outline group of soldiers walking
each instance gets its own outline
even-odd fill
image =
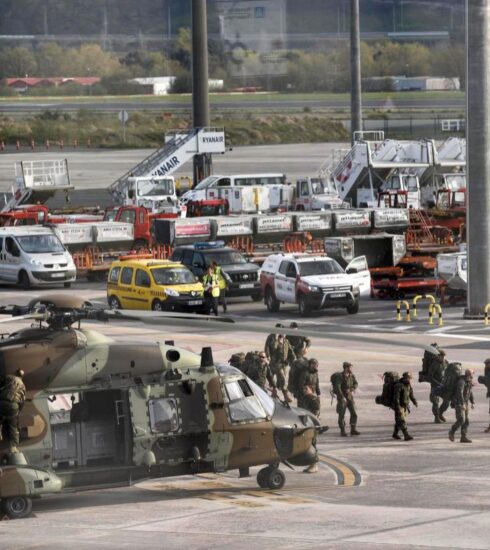
[[[229,363],[237,367],[262,388],[267,389],[267,383],[274,398],[281,392],[285,402],[289,403],[296,397],[298,407],[308,410],[319,418],[320,414],[320,388],[318,372],[318,360],[307,357],[310,341],[307,337],[270,334],[266,339],[264,351],[234,354]],[[424,354],[422,370],[419,374],[419,382],[428,382],[430,386],[430,400],[435,423],[446,423],[444,414],[450,406],[455,410],[456,420],[449,431],[449,439],[454,442],[456,431],[461,430],[460,442],[465,443],[472,443],[467,434],[469,423],[469,409],[474,406],[473,390],[473,371],[469,369],[463,370],[460,363],[448,363],[445,351],[439,348],[437,344],[432,344],[432,350]],[[376,398],[376,403],[389,407],[394,413],[394,428],[392,437],[396,440],[412,441],[413,437],[408,431],[407,421],[411,405],[419,406],[413,392],[411,372],[404,372],[400,378],[396,372],[386,372],[384,376],[383,393]],[[361,435],[357,428],[358,418],[354,396],[358,386],[351,362],[344,362],[341,371],[333,373],[330,380],[332,398],[337,400],[336,407],[340,435],[346,438],[349,434],[346,429],[346,415],[349,411],[350,436]],[[490,358],[485,361],[485,375],[478,380],[488,387],[487,397],[490,397]],[[290,328],[297,328],[297,323],[291,323]],[[314,466],[304,471],[317,471]],[[284,328],[280,323],[275,328]],[[490,433],[490,424],[485,432]]]

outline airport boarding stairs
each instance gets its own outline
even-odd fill
[[[424,172],[433,162],[431,142],[427,140],[407,141],[384,139],[384,132],[358,132],[355,136],[354,146],[331,173],[342,200],[350,201],[355,206],[373,206],[376,201],[377,190],[381,187],[391,174],[402,169]],[[369,137],[374,139],[365,139]]]
[[[421,175],[420,180],[421,186],[428,184],[433,185],[434,179],[442,179],[439,176],[452,173],[461,175],[463,177],[459,179],[465,183],[460,187],[466,187],[466,139],[459,137],[450,137],[437,147],[434,140],[432,140],[433,153],[433,164]]]
[[[15,176],[14,183],[11,189],[11,196],[5,199],[5,204],[1,211],[9,211],[22,205],[31,204],[43,204],[49,199],[53,197],[57,192],[62,191],[67,192],[75,188],[70,182],[67,159],[59,159],[57,160],[47,160],[23,161],[15,163]]]
[[[160,176],[169,176],[196,154],[211,153],[225,153],[225,136],[223,128],[212,128],[204,127],[187,130],[176,130],[165,133],[165,144],[113,183],[108,189],[117,204],[123,204],[131,183],[129,178]]]

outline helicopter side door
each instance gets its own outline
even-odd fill
[[[197,457],[206,455],[208,451],[209,423],[204,383],[193,380],[174,380],[161,385],[142,385],[129,390],[130,411],[133,433],[133,463],[138,466],[173,465],[196,461]]]

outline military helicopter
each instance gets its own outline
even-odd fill
[[[265,465],[256,476],[259,486],[278,490],[285,484],[285,474],[278,468],[281,462],[290,467],[312,465],[317,459],[315,437],[324,430],[315,416],[306,411],[275,400],[238,370],[228,365],[215,365],[210,348],[205,347],[199,355],[177,347],[172,343],[118,342],[90,328],[81,328],[82,320],[134,319],[146,322],[190,326],[196,317],[183,314],[145,312],[128,314],[96,308],[74,295],[50,294],[33,300],[25,307],[7,307],[0,311],[14,316],[0,322],[34,320],[35,324],[4,337],[0,342],[0,379],[22,367],[28,396],[19,416],[21,439],[18,453],[8,453],[7,441],[0,442],[0,508],[11,518],[25,517],[31,513],[33,497],[99,485],[114,486],[151,478],[233,470],[239,470],[241,476],[248,475],[250,466]],[[71,395],[72,407],[63,422],[51,412],[50,405],[59,395]],[[206,321],[226,327],[231,319],[219,321],[200,316],[199,325]]]

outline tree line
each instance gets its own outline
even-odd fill
[[[29,90],[29,95],[81,95],[86,94],[99,95],[136,94],[141,93],[141,88],[129,80],[138,77],[176,76],[172,92],[177,93],[190,92],[192,87],[191,72],[191,34],[189,28],[181,28],[177,37],[166,51],[135,50],[122,54],[106,51],[96,44],[84,44],[77,48],[65,48],[56,43],[47,43],[34,50],[21,47],[5,48],[0,51],[0,78],[97,76],[101,78],[100,83],[88,89],[72,83],[59,89],[43,88]],[[273,91],[316,92],[345,92],[349,90],[350,81],[349,50],[345,44],[327,51],[311,51],[278,49],[272,53],[275,59],[280,61],[281,71],[264,72],[256,69],[262,62],[262,56],[254,51],[243,49],[238,63],[227,45],[221,41],[209,40],[209,78],[224,80],[225,90],[243,86],[252,86]],[[362,42],[361,47],[361,63],[363,79],[377,77],[381,79],[378,84],[378,89],[389,91],[391,84],[387,76],[433,76],[458,77],[464,85],[465,54],[463,45],[445,45],[430,47],[416,43],[400,43],[386,40],[378,42]],[[7,88],[4,79],[0,89],[0,95],[11,95],[17,93]],[[369,82],[365,81],[364,89],[369,92]]]

